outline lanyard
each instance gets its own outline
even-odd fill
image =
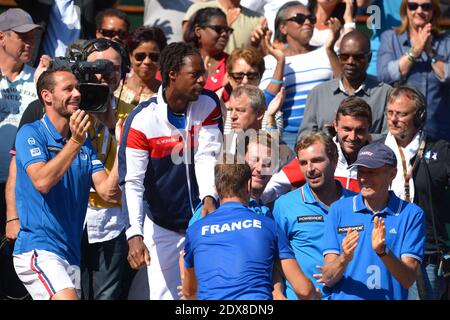
[[[401,157],[403,172],[404,181],[405,197],[405,201],[411,202],[410,190],[410,186],[409,182],[412,175],[414,169],[418,162],[422,159],[423,153],[425,146],[425,139],[423,138],[420,144],[416,158],[413,164],[410,168],[411,169],[407,170],[406,162],[404,154],[401,146],[398,145],[399,151]]]

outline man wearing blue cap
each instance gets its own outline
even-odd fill
[[[425,229],[424,211],[416,205],[402,200],[388,189],[397,172],[397,160],[393,150],[381,143],[373,143],[364,147],[359,151],[357,159],[351,166],[358,166],[358,179],[361,189],[361,194],[335,202],[331,207],[325,226],[324,254],[325,262],[322,278],[325,284],[333,289],[329,299],[353,300],[357,299],[400,300],[407,299],[408,289],[416,279],[416,270],[424,257]]]

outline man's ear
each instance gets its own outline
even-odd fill
[[[52,93],[48,90],[47,89],[43,89],[40,93],[41,96],[43,101],[50,105],[51,105],[53,100]]]
[[[171,70],[171,72],[170,70],[168,74],[169,76],[169,80],[170,78],[171,82],[174,82],[176,78],[177,74],[178,73],[173,70]]]

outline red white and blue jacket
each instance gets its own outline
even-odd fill
[[[186,229],[196,207],[205,196],[210,195],[216,197],[214,186],[214,167],[222,145],[221,133],[222,125],[220,106],[217,96],[212,91],[204,90],[197,100],[189,104],[186,113],[186,126],[184,130],[179,130],[168,121],[167,113],[168,109],[161,87],[157,95],[149,100],[140,104],[129,114],[123,129],[119,151],[119,177],[123,192],[123,206],[128,212],[130,225],[126,232],[128,239],[136,235],[143,235],[143,225],[145,214],[158,225],[167,229],[178,232]]]

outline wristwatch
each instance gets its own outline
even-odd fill
[[[386,256],[389,252],[389,250],[387,246],[386,245],[385,243],[383,246],[383,252],[381,253],[380,254],[375,251],[376,253],[380,258]]]

